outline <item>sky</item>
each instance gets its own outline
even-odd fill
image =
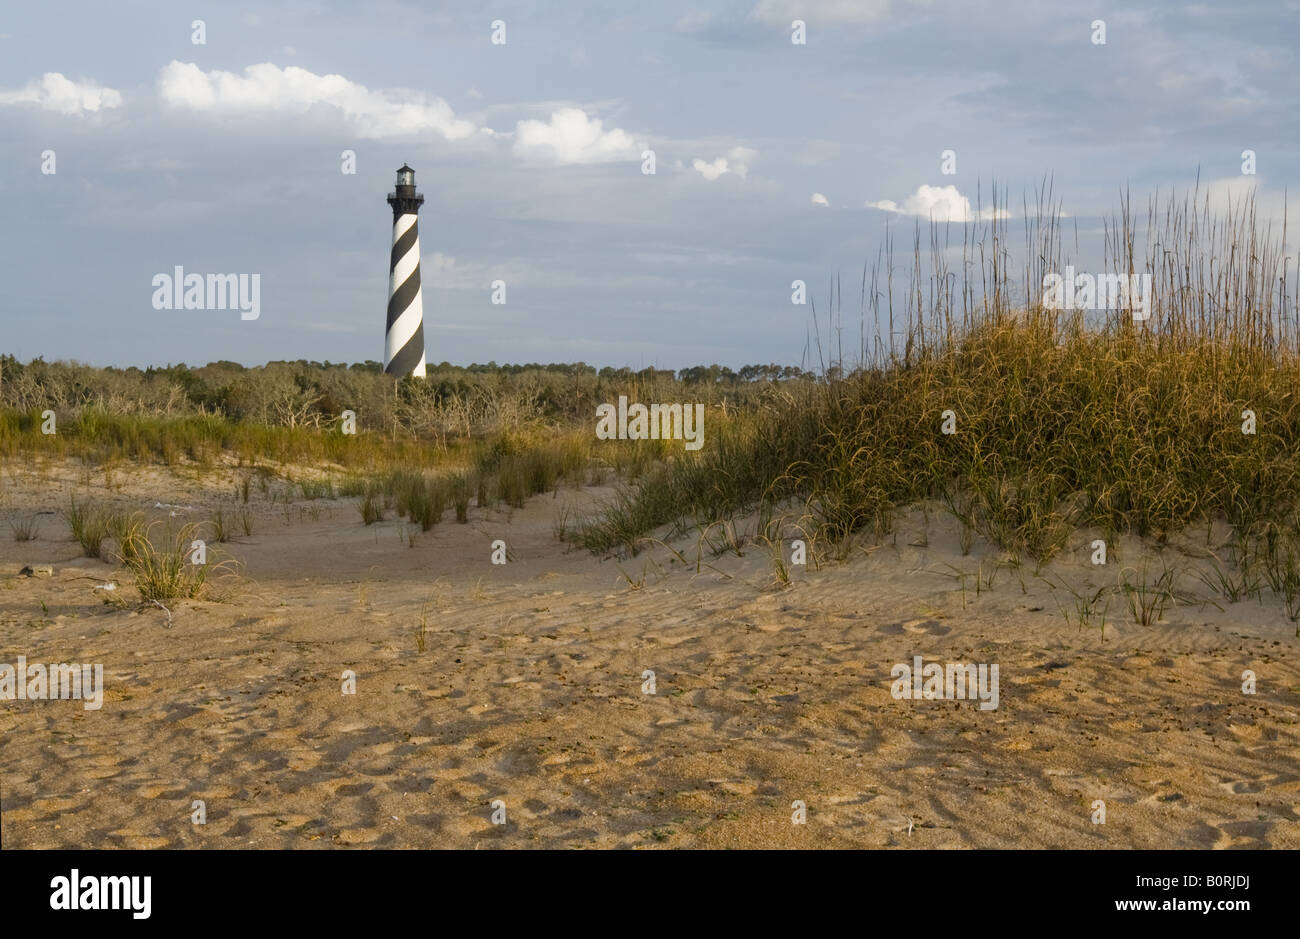
[[[1048,177],[1087,254],[1126,188],[1136,198],[1200,186],[1226,200],[1252,187],[1265,214],[1279,216],[1300,171],[1300,0],[1199,3],[984,0],[745,0],[723,3],[325,2],[49,3],[0,7],[0,353],[123,367],[303,359],[354,362],[383,359],[392,217],[385,199],[403,162],[412,165],[421,194],[420,235],[426,356],[430,363],[561,362],[675,369],[702,363],[807,365],[811,306],[791,303],[795,279],[823,311],[835,276],[856,320],[862,268],[875,260],[887,225],[909,245],[914,225],[979,226],[993,183],[1011,194],[1009,230],[1019,222],[1021,199]],[[155,277],[181,266],[186,273],[260,275],[257,318],[232,310],[155,309]],[[1245,149],[1255,151],[1255,173],[1242,173]]]

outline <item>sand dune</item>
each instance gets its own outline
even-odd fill
[[[112,606],[94,586],[118,581],[117,595],[134,599],[130,578],[120,567],[84,557],[57,514],[43,515],[38,541],[0,540],[0,661],[103,663],[107,691],[100,711],[76,701],[0,701],[0,834],[6,847],[995,847],[1300,847],[1300,667],[1294,626],[1274,600],[1177,604],[1157,626],[1137,627],[1117,599],[1102,631],[1067,623],[1057,604],[1065,589],[1032,569],[1001,567],[976,594],[976,570],[992,570],[998,553],[979,542],[963,557],[954,523],[915,513],[879,546],[867,540],[844,562],[793,570],[792,586],[778,590],[765,546],[713,556],[690,537],[659,548],[625,560],[599,559],[556,541],[552,527],[561,504],[580,515],[608,490],[562,490],[513,512],[471,510],[470,525],[446,518],[409,548],[400,520],[364,526],[352,500],[271,504],[255,495],[256,530],[218,547],[240,570],[214,582],[217,599],[175,602],[169,610]],[[60,509],[71,493],[166,515],[154,502],[180,504],[178,519],[203,520],[230,495],[231,481],[144,471],[116,475],[113,491],[71,469],[5,478],[0,518]],[[1001,683],[998,709],[981,711],[973,701],[894,700],[889,669],[920,654],[926,661],[998,663]],[[1041,572],[1069,585],[1102,584],[1145,557],[1141,544],[1125,541],[1105,569],[1090,566],[1083,534],[1076,549]],[[53,577],[18,576],[24,564],[53,564]],[[507,541],[511,563],[491,564],[491,542]],[[340,693],[345,669],[356,671],[356,695]],[[1242,693],[1243,670],[1257,673],[1257,694]],[[206,802],[206,825],[191,822],[193,800]],[[505,802],[506,824],[492,824],[493,800]],[[806,824],[792,824],[794,801],[807,804]],[[1106,824],[1092,823],[1094,801],[1105,801]],[[644,671],[654,670],[656,694],[642,693]],[[422,610],[427,621],[424,653],[416,648]]]

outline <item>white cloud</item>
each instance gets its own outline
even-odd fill
[[[24,88],[16,90],[0,90],[0,105],[17,104],[36,104],[43,109],[71,115],[121,107],[122,95],[114,89],[101,87],[92,82],[75,82],[56,72],[48,72],[41,79],[29,82]]]
[[[472,122],[457,118],[445,100],[403,90],[372,91],[337,74],[321,76],[297,67],[280,68],[268,62],[247,67],[243,75],[217,70],[205,73],[195,64],[172,61],[159,72],[158,90],[164,101],[173,106],[201,112],[249,113],[287,111],[302,113],[319,104],[339,109],[361,137],[375,139],[435,131],[449,140],[464,139],[480,130]]]
[[[587,164],[639,159],[643,146],[631,135],[621,129],[615,128],[605,131],[601,120],[587,115],[583,110],[576,108],[562,108],[552,113],[549,122],[534,120],[522,120],[517,123],[514,144],[515,156],[553,162],[559,164]]]
[[[742,179],[746,178],[749,166],[758,155],[758,151],[738,145],[727,153],[733,172]]]
[[[710,163],[696,157],[692,162],[692,168],[698,172],[708,181],[713,181],[725,174],[731,173],[742,179],[746,178],[749,166],[759,153],[755,150],[738,146],[728,151],[726,155],[717,157]]]
[[[287,45],[281,49],[282,54],[292,57],[296,57],[298,53],[295,47]]]
[[[1200,199],[1208,198],[1211,212],[1226,212],[1230,206],[1234,207],[1250,201],[1253,197],[1257,206],[1269,203],[1269,197],[1258,184],[1258,176],[1242,174],[1201,183],[1205,194]]]
[[[1289,204],[1288,194],[1281,190],[1268,188],[1261,176],[1243,174],[1202,182],[1200,194],[1196,200],[1198,210],[1203,208],[1207,199],[1210,214],[1224,221],[1231,213],[1241,217],[1253,205],[1257,227],[1262,235],[1271,223],[1274,228],[1274,236],[1280,241],[1280,231],[1284,218],[1295,218],[1296,204]],[[1295,252],[1300,241],[1296,240],[1295,227],[1293,222],[1289,227],[1287,243],[1284,247],[1288,254]]]
[[[423,254],[421,258],[421,272],[423,281],[427,286],[439,288],[463,288],[477,285],[479,278],[459,267],[456,258],[438,251],[430,254]]]
[[[811,204],[816,205],[829,206],[829,203],[825,195],[818,192],[812,193]]]
[[[898,214],[913,215],[932,219],[937,222],[968,222],[977,220],[977,216],[972,210],[969,199],[961,195],[955,186],[938,187],[921,184],[915,194],[908,196],[901,206],[890,200],[866,203],[867,207],[875,208]],[[993,208],[984,208],[978,215],[979,220],[989,220],[995,217]],[[1004,210],[997,210],[997,218],[1006,218],[1010,215]]]
[[[751,18],[768,23],[781,25],[788,28],[793,20],[801,19],[810,24],[826,23],[837,24],[864,24],[877,22],[889,12],[892,0],[760,0],[751,13]]]
[[[728,172],[728,161],[723,157],[718,157],[711,163],[707,163],[701,159],[697,158],[692,161],[692,167],[703,176],[706,180],[711,181],[715,180],[724,174]]]

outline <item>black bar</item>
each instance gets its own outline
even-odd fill
[[[376,928],[412,917],[434,930],[468,918],[497,933],[507,923],[577,927],[579,917],[594,930],[654,922],[655,931],[691,927],[696,909],[735,928],[744,921],[769,930],[779,918],[847,916],[871,930],[887,924],[949,930],[962,923],[974,929],[1010,925],[1019,917],[1036,917],[1034,929],[1100,922],[1184,927],[1194,920],[1222,929],[1274,920],[1292,909],[1295,854],[1281,851],[888,851],[760,852],[648,851],[638,852],[309,850],[296,852],[244,851],[2,851],[0,857],[6,927],[24,923],[111,923],[128,929],[233,926],[354,927],[364,922]],[[52,910],[53,878],[69,878],[74,868],[84,889],[87,877],[149,875],[149,917],[137,920],[131,910]],[[1203,902],[1247,902],[1248,909],[1188,909]],[[1152,910],[1117,908],[1130,901],[1156,901]]]

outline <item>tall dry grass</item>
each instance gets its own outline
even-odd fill
[[[1013,278],[1006,221],[997,210],[982,224],[960,226],[961,244],[947,240],[955,226],[929,226],[927,275],[919,225],[913,239],[913,269],[906,283],[895,284],[891,239],[874,271],[863,274],[861,318],[880,327],[861,334],[857,363],[849,368],[838,343],[845,332],[837,284],[825,325],[816,319],[815,346],[825,379],[815,384],[769,388],[754,407],[724,415],[710,412],[707,445],[697,453],[675,453],[636,483],[624,487],[580,533],[589,549],[634,551],[661,525],[677,533],[756,509],[765,517],[792,508],[825,543],[840,543],[862,532],[883,536],[901,507],[938,499],[967,527],[1008,550],[1047,560],[1080,525],[1161,538],[1200,522],[1226,521],[1234,532],[1236,556],[1261,558],[1274,583],[1300,597],[1294,558],[1300,557],[1300,323],[1294,260],[1284,254],[1286,227],[1260,229],[1253,200],[1216,206],[1204,193],[1150,204],[1144,231],[1134,226],[1127,197],[1105,227],[1105,254],[1111,272],[1146,272],[1152,281],[1150,320],[1135,321],[1130,311],[1083,312],[1048,309],[1043,303],[1042,276],[1077,262],[1067,253],[1060,209],[1044,189],[1023,221],[1026,260]],[[1257,416],[1256,434],[1242,433],[1245,411]],[[956,433],[942,433],[944,412],[954,415]]]

